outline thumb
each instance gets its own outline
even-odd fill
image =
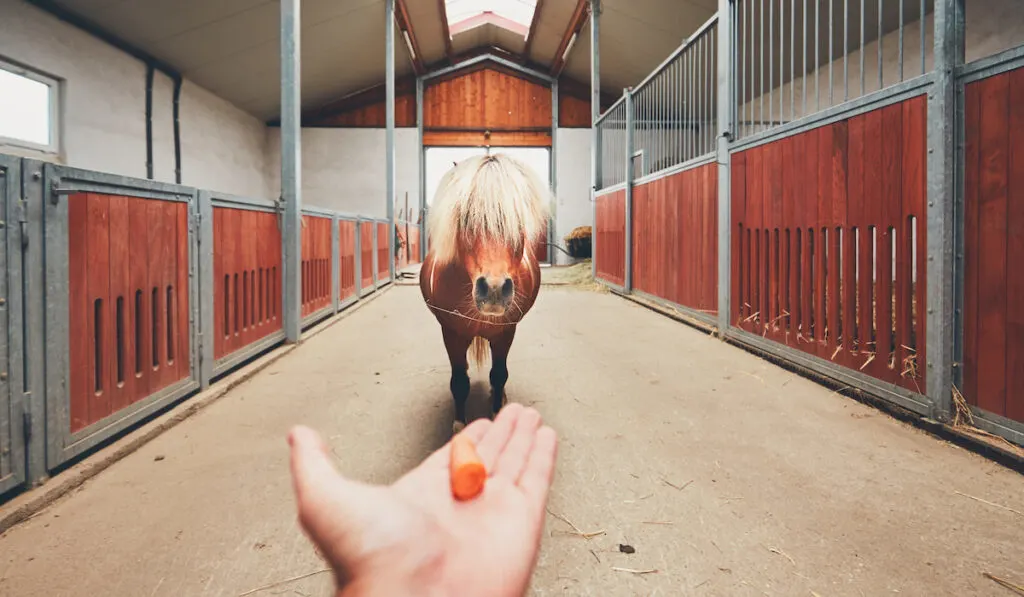
[[[342,578],[354,558],[358,557],[357,537],[365,520],[365,512],[368,495],[372,488],[344,478],[338,473],[328,455],[328,448],[316,432],[304,426],[295,426],[289,434],[290,459],[293,487],[296,497],[300,524],[313,542]]]

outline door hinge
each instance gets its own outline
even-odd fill
[[[23,432],[24,441],[26,445],[28,444],[32,434],[32,420],[30,411],[27,405],[23,410],[22,416]],[[28,404],[27,399],[24,403]]]
[[[20,230],[22,249],[27,248],[29,244],[29,236],[27,216],[26,214],[27,210],[27,201],[23,199],[17,202],[18,219]]]

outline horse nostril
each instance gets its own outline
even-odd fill
[[[475,286],[475,295],[477,299],[482,299],[486,298],[489,293],[489,285],[484,277],[480,277],[476,279]]]
[[[511,278],[506,278],[501,289],[503,299],[509,299],[513,295],[514,289],[514,284]]]

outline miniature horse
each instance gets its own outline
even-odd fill
[[[490,344],[492,362],[490,374],[492,413],[496,413],[506,402],[504,387],[508,378],[507,359],[517,325],[533,305],[540,290],[540,270],[533,247],[544,230],[549,214],[550,192],[528,166],[505,154],[467,158],[449,171],[440,183],[428,216],[427,229],[431,248],[421,267],[420,286],[424,300],[439,322],[452,370],[450,388],[455,404],[456,418],[453,428],[457,433],[466,423],[466,403],[470,389],[467,354],[472,348],[472,356],[479,369],[486,356],[486,342]]]

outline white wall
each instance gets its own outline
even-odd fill
[[[145,65],[139,60],[21,0],[0,0],[0,58],[19,63],[62,81],[61,140],[59,156],[45,156],[0,145],[1,152],[38,157],[76,167],[142,178],[146,178]],[[180,119],[183,184],[244,195],[269,196],[265,127],[261,121],[186,80],[183,86],[180,103]],[[173,84],[166,75],[156,72],[153,90],[153,135],[154,179],[174,182],[173,110]]]
[[[385,197],[385,130],[377,128],[302,128],[302,201],[305,206],[325,208],[351,214],[382,218],[387,216]],[[416,213],[419,208],[419,166],[416,141],[416,128],[400,128],[395,130],[396,178],[395,195],[397,203],[395,214],[404,208],[406,192],[408,194],[410,211]],[[274,165],[271,183],[275,189],[279,188],[280,128],[268,129],[270,163]]]
[[[591,130],[580,128],[561,128],[556,131],[556,174],[557,178],[556,195],[557,203],[554,242],[565,247],[564,237],[575,228],[579,226],[593,225],[593,210],[591,200]],[[559,251],[555,251],[559,265],[567,263],[569,258]]]

